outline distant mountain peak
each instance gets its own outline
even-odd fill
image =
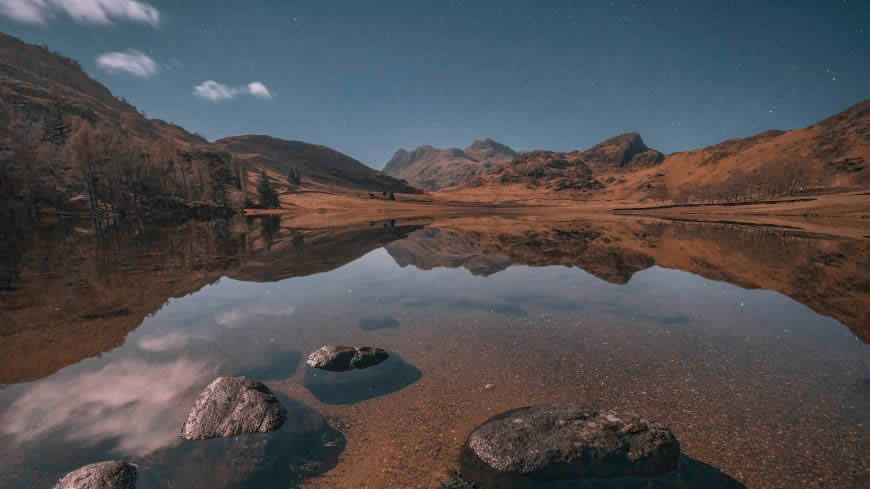
[[[419,146],[411,152],[400,148],[384,167],[384,173],[407,180],[411,183],[427,190],[433,190],[456,185],[468,178],[491,168],[506,163],[518,154],[507,146],[489,138],[480,138],[464,149],[454,148],[436,148],[430,145]]]
[[[657,163],[663,161],[663,153],[648,148],[638,132],[627,132],[606,140],[583,152],[584,159],[602,164],[623,167],[632,162],[636,157],[640,157],[643,164]]]
[[[468,148],[480,148],[498,146],[504,146],[489,137],[479,139],[475,140]]]
[[[492,139],[487,137],[476,140],[466,149],[466,152],[470,151],[493,150],[501,153],[514,155],[517,153],[507,146]]]

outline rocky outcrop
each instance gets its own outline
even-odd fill
[[[663,426],[643,419],[633,414],[614,411],[601,411],[592,407],[571,407],[539,406],[516,409],[496,416],[472,431],[463,447],[462,469],[464,478],[477,482],[495,481],[500,477],[521,477],[539,480],[555,480],[649,476],[664,474],[676,468],[680,453],[679,443],[671,432]]]
[[[617,179],[611,176],[607,179],[601,178],[614,172],[619,173],[640,168],[653,166],[663,162],[665,158],[663,154],[646,146],[638,133],[626,133],[607,140],[585,151],[560,152],[546,151],[533,151],[521,154],[514,158],[510,162],[487,171],[478,178],[467,179],[466,185],[472,187],[519,184],[558,192],[568,190],[584,193],[604,190],[608,186],[602,182],[609,179],[611,183]]]
[[[358,369],[364,369],[379,364],[388,358],[389,354],[384,350],[372,347],[351,347],[345,346],[327,345],[310,354],[307,360],[307,365],[316,368],[336,372],[340,372]]]
[[[648,148],[638,133],[631,132],[623,134],[609,139],[583,152],[583,158],[587,164],[621,168],[625,167],[650,166],[664,161],[664,156],[661,152]]]
[[[182,437],[189,440],[234,436],[245,433],[268,432],[278,429],[287,419],[287,410],[264,384],[244,377],[218,377],[201,393],[182,428]]]
[[[136,467],[128,463],[119,461],[106,461],[88,465],[69,473],[59,480],[53,489],[132,489],[136,488],[137,472]]]

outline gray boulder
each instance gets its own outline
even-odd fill
[[[381,349],[372,347],[351,347],[345,346],[327,345],[310,354],[307,360],[307,365],[312,367],[335,372],[341,372],[356,369],[364,369],[379,364],[388,358],[389,354],[385,351]]]
[[[267,387],[261,383],[244,377],[219,377],[206,387],[197,400],[182,428],[181,437],[190,440],[196,440],[234,436],[245,433],[268,432],[278,429],[287,419],[287,410]]]
[[[53,489],[132,489],[136,488],[137,472],[136,467],[126,462],[116,461],[106,461],[88,465],[69,473],[59,480]]]
[[[486,485],[512,478],[543,480],[555,480],[653,476],[666,473],[676,468],[680,453],[679,443],[669,429],[661,425],[647,421],[633,414],[599,410],[592,407],[571,407],[537,406],[517,409],[495,416],[474,430],[467,439],[462,453],[462,473],[466,479]],[[504,487],[523,487],[511,484]]]

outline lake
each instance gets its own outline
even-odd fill
[[[678,472],[644,487],[701,488],[867,488],[870,481],[870,241],[732,223],[701,223],[623,218],[562,220],[548,216],[461,216],[438,219],[389,220],[306,229],[290,227],[279,215],[164,225],[127,221],[97,229],[90,222],[68,221],[20,230],[4,239],[0,261],[0,488],[48,488],[63,474],[91,462],[122,458],[139,466],[139,488],[303,487],[320,488],[435,488],[452,477],[464,439],[473,428],[497,413],[526,405],[573,403],[628,410],[671,427],[683,452]],[[181,441],[178,432],[199,392],[218,375],[244,375],[266,383],[287,406],[291,418],[279,432],[197,442]],[[303,360],[323,344],[373,345],[391,352],[386,363],[344,375],[312,370]]]

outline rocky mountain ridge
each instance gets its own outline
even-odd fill
[[[490,169],[502,165],[518,155],[514,150],[489,138],[484,138],[475,141],[465,149],[454,148],[440,149],[428,145],[419,147],[411,151],[399,149],[384,167],[384,172],[395,177],[407,180],[410,184],[428,191],[433,191],[459,184]]]

